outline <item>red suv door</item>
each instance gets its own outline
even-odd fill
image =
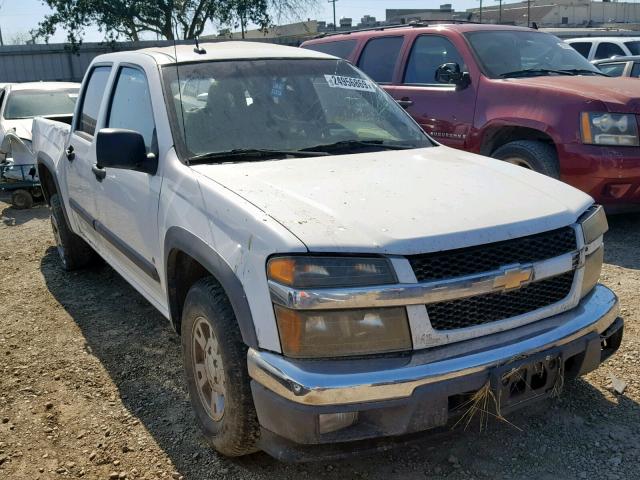
[[[402,59],[404,66],[397,71],[396,83],[383,87],[407,110],[426,132],[446,145],[457,148],[465,148],[470,134],[474,118],[478,76],[470,75],[470,84],[465,87],[440,83],[436,80],[436,69],[446,63],[457,63],[462,72],[467,72],[472,59],[466,60],[449,38],[438,34],[421,34],[415,36],[412,45],[408,45]]]

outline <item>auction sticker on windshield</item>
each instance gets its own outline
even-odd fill
[[[341,88],[353,90],[366,91],[371,92],[375,91],[374,87],[369,80],[359,78],[334,75],[325,75],[325,78],[331,88]]]

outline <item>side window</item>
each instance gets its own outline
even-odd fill
[[[145,74],[136,68],[122,67],[119,72],[111,103],[107,125],[111,128],[119,128],[137,131],[143,136],[148,151],[156,150],[156,135],[154,118],[148,84]]]
[[[431,84],[440,85],[435,78],[435,74],[438,67],[445,63],[457,63],[463,72],[467,69],[462,58],[458,51],[447,38],[435,35],[421,35],[416,40],[413,46],[407,65],[405,74],[404,83],[411,84]]]
[[[572,42],[570,45],[583,56],[583,57],[588,58],[592,46],[592,42]]]
[[[100,105],[103,97],[109,76],[111,71],[111,67],[105,66],[94,68],[90,75],[88,83],[83,95],[79,121],[76,127],[76,131],[80,131],[92,136],[94,135],[96,127]]]
[[[631,77],[640,78],[640,64],[639,62],[635,62],[633,65],[632,71],[631,73]]]
[[[631,55],[640,55],[640,41],[628,41],[630,42],[625,42],[625,46],[628,48],[631,53]]]
[[[606,64],[600,64],[596,66],[604,73],[610,76],[617,77],[621,77],[626,67],[626,63],[610,63]]]
[[[356,40],[340,40],[342,41],[329,42],[314,44],[306,46],[304,48],[336,56],[344,59],[348,59],[355,49],[357,42]]]
[[[624,56],[625,54],[621,47],[613,43],[607,42],[603,42],[598,45],[594,59],[603,59],[610,58],[614,56]]]
[[[394,37],[390,37],[376,38],[369,41],[366,45],[359,62],[358,66],[376,82],[385,83],[390,83],[393,78],[393,73],[404,39],[401,35]]]

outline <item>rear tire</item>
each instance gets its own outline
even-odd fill
[[[539,141],[523,140],[511,142],[500,147],[492,154],[492,157],[501,160],[530,169],[556,179],[560,179],[560,172],[556,149],[551,145]]]
[[[68,271],[79,269],[88,265],[96,258],[96,254],[88,244],[80,237],[71,231],[63,211],[61,200],[58,194],[53,194],[50,199],[51,207],[51,222],[57,249],[60,258],[64,269]]]
[[[250,454],[257,450],[256,445],[259,434],[259,426],[250,387],[250,379],[247,369],[247,348],[243,341],[234,312],[224,291],[217,281],[210,276],[200,280],[193,285],[187,294],[182,315],[181,331],[184,365],[191,402],[199,425],[204,435],[217,451],[226,456],[234,457]]]
[[[22,189],[18,189],[13,192],[11,201],[14,208],[17,209],[29,209],[33,206],[34,200],[30,192],[26,190]]]

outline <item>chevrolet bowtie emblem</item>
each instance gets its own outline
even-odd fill
[[[513,267],[505,270],[503,274],[494,279],[494,288],[501,288],[507,290],[515,289],[521,287],[523,283],[530,281],[533,273],[531,267],[522,268],[520,267]]]

